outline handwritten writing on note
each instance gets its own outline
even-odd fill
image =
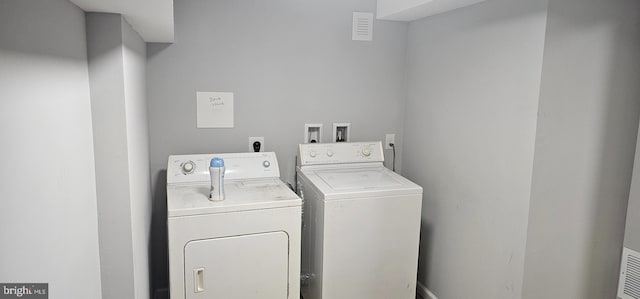
[[[197,128],[234,128],[234,109],[233,111],[234,95],[232,92],[197,92],[196,96],[197,100]]]

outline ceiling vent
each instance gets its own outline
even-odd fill
[[[621,272],[618,290],[618,298],[623,299],[640,299],[640,253],[625,247],[623,251],[621,267]]]
[[[354,12],[353,15],[352,36],[352,40],[357,41],[372,41],[373,27],[373,13]]]

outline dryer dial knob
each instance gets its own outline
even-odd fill
[[[263,162],[263,167],[267,168],[270,167],[271,163],[267,160],[266,160],[264,161]]]
[[[313,158],[317,156],[317,153],[315,151],[311,151],[309,154],[309,156]]]
[[[188,161],[183,163],[182,164],[182,172],[185,174],[189,174],[194,172],[195,168],[195,163],[192,161]]]
[[[363,156],[367,157],[371,155],[371,150],[368,148],[363,148],[362,151],[361,150]]]
[[[328,157],[333,157],[334,153],[333,151],[329,150],[328,150],[326,154],[327,154]]]

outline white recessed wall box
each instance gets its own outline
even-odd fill
[[[430,16],[475,4],[486,0],[377,0],[377,19],[396,21],[411,21]]]
[[[333,123],[333,138],[332,142],[348,142],[350,138],[350,130],[351,124],[349,123]]]
[[[317,123],[307,123],[309,124],[305,124],[304,135],[303,143],[321,143],[322,137],[322,130],[323,124]]]

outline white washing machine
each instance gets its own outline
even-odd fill
[[[305,280],[302,287],[302,293],[305,299],[414,299],[416,295],[417,268],[422,199],[422,188],[383,166],[384,156],[381,142],[362,142],[356,143],[302,144],[299,147],[298,192],[304,202],[303,227],[302,276]]]
[[[279,179],[280,173],[275,153],[263,152],[257,153],[170,156],[168,160],[167,175],[168,241],[169,246],[170,298],[175,299],[217,298],[226,299],[243,299],[254,298],[287,299],[299,298],[300,249],[301,235],[301,199]],[[210,186],[209,163],[213,157],[223,158],[225,163],[225,200],[217,202],[209,201]]]

